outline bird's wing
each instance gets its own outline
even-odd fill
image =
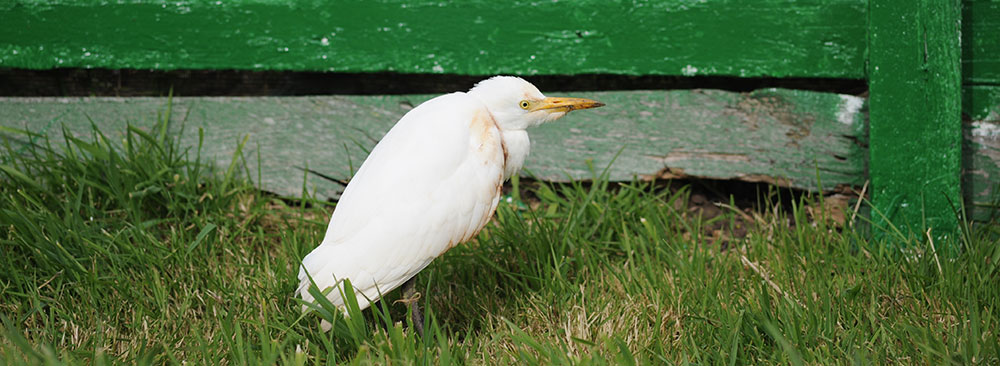
[[[350,278],[355,289],[373,300],[400,285],[449,248],[471,238],[486,224],[496,208],[503,178],[504,154],[500,132],[488,110],[477,99],[462,93],[454,93],[430,100],[407,113],[380,141],[352,179],[338,203],[322,244],[303,260],[300,290],[305,301],[313,301],[305,289],[309,285],[306,270],[321,289],[335,284],[337,279]],[[343,301],[334,290],[328,297],[339,307]],[[369,304],[364,298],[358,298],[363,309]]]

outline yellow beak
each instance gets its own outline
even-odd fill
[[[573,110],[595,108],[606,105],[594,100],[582,98],[547,97],[532,108],[531,111],[543,110],[547,110],[568,112]]]

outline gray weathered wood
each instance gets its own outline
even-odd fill
[[[744,93],[708,90],[644,91],[575,93],[571,96],[594,98],[608,104],[604,108],[573,113],[561,120],[532,130],[532,152],[524,172],[545,180],[590,179],[610,164],[609,179],[694,177],[768,182],[790,187],[813,189],[858,185],[865,181],[864,100],[853,96],[804,91],[770,89]],[[184,126],[182,144],[192,147],[197,141],[197,128],[205,128],[204,158],[219,165],[227,165],[239,140],[245,135],[251,136],[245,154],[255,175],[259,151],[264,188],[285,195],[300,195],[304,174],[294,166],[306,167],[343,179],[364,160],[365,152],[408,110],[433,96],[426,95],[373,96],[174,98],[170,130],[176,133]],[[56,133],[64,125],[76,134],[84,135],[92,120],[107,133],[121,131],[126,122],[142,126],[153,125],[157,112],[166,110],[166,98],[0,98],[0,125]],[[335,197],[342,186],[309,176],[307,185],[320,198]]]
[[[990,112],[981,118],[964,124],[963,129],[965,142],[963,148],[963,186],[967,207],[971,208],[969,215],[977,220],[985,220],[997,214],[997,205],[1000,201],[1000,111],[1000,98],[994,99]]]

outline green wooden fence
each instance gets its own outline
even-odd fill
[[[860,186],[869,180],[876,211],[921,238],[929,226],[939,238],[955,232],[957,222],[951,208],[965,201],[979,218],[990,214],[1000,167],[1000,0],[765,0],[558,1],[471,2],[270,0],[211,1],[201,0],[100,2],[80,0],[11,0],[0,4],[0,67],[37,69],[68,68],[307,70],[482,75],[604,74],[859,79],[869,81],[869,97],[778,89],[741,93],[712,90],[613,91],[591,94],[610,103],[606,109],[537,131],[530,171],[545,179],[587,179],[589,166],[602,167],[624,146],[623,153],[611,170],[614,179],[641,177],[698,177],[760,181],[808,189]],[[271,178],[269,189],[290,195],[302,186],[302,175],[289,173],[290,161],[337,174],[349,174],[349,167],[363,159],[363,150],[399,116],[428,95],[403,96],[341,96],[289,98],[182,98],[177,101],[189,126],[209,126],[220,158],[235,147],[236,135],[250,132],[265,159],[263,169]],[[90,124],[85,117],[111,124],[137,121],[163,105],[162,99],[124,98],[0,98],[0,124],[38,130],[57,124],[78,131]],[[338,188],[317,181],[313,186],[321,195],[334,196]]]

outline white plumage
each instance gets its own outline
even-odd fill
[[[376,146],[348,184],[334,210],[323,242],[304,258],[299,273],[300,285],[297,291],[307,303],[314,300],[307,290],[310,283],[307,273],[321,290],[335,285],[348,277],[355,289],[360,308],[366,308],[382,294],[394,290],[447,250],[474,237],[490,219],[496,209],[504,180],[520,169],[528,153],[530,143],[525,129],[561,117],[571,110],[602,106],[599,102],[575,98],[546,98],[531,84],[519,78],[499,76],[482,81],[467,93],[458,92],[437,97],[418,106],[403,116]],[[343,309],[342,289],[336,287],[327,296],[332,303]]]

